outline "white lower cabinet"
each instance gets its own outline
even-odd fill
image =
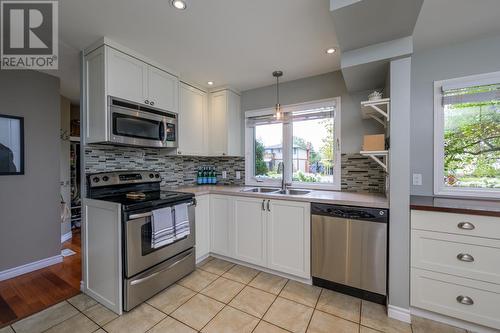
[[[233,198],[229,196],[219,195],[210,195],[210,202],[210,251],[213,253],[230,257],[233,255],[232,246],[232,242],[234,238],[232,235],[233,227],[232,229],[233,219]]]
[[[210,252],[239,260],[306,279],[310,279],[310,203],[235,196],[220,195],[210,194]]]
[[[234,197],[234,229],[235,251],[235,258],[243,261],[262,266],[266,266],[266,219],[267,215],[265,209],[265,200],[257,198]]]
[[[196,260],[197,262],[201,260],[209,254],[210,250],[210,208],[209,195],[196,196],[195,219],[195,231],[196,249],[195,247]]]

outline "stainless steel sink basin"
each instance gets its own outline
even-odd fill
[[[311,192],[312,191],[304,190],[292,189],[289,189],[285,190],[281,190],[278,192],[277,193],[285,195],[305,195]]]
[[[257,187],[255,188],[243,189],[242,192],[246,192],[261,193],[274,193],[279,191],[279,189],[277,188],[271,188]]]

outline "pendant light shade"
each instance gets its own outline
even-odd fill
[[[281,106],[279,100],[279,79],[283,74],[283,72],[281,71],[275,71],[271,74],[276,78],[276,87],[277,101],[275,107],[275,115],[276,119],[281,120],[282,120],[283,116],[283,111],[282,113]]]

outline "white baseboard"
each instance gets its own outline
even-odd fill
[[[52,257],[47,258],[20,266],[5,270],[0,272],[0,281],[6,280],[14,277],[34,271],[39,269],[59,263],[63,261],[63,257],[61,255],[57,255]]]
[[[391,318],[404,322],[409,323],[411,323],[411,318],[410,309],[407,309],[394,306],[389,304],[387,307],[388,317]]]
[[[70,230],[68,233],[61,235],[61,243],[63,243],[71,239],[72,237],[72,233]]]
[[[199,258],[196,259],[196,264],[198,264],[210,256],[210,254],[208,253],[204,255]]]
[[[498,330],[468,322],[455,318],[443,315],[433,312],[417,308],[411,307],[411,314],[416,316],[421,317],[432,320],[438,322],[464,329],[470,332],[479,333],[498,333]]]

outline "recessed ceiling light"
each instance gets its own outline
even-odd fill
[[[177,9],[182,10],[186,9],[187,6],[185,1],[183,0],[172,0],[171,3],[173,7]]]
[[[208,81],[207,83],[208,85],[212,85],[215,83],[212,81]]]
[[[336,49],[334,48],[328,48],[326,51],[327,54],[334,54],[336,51]]]

